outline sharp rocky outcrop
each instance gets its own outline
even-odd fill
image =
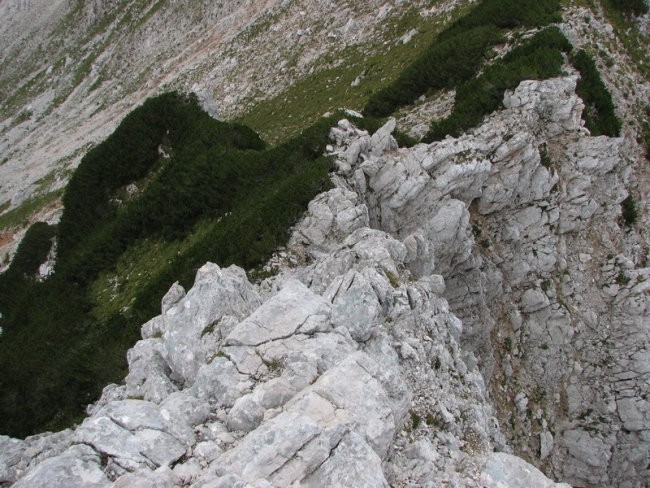
[[[650,276],[630,234],[623,239],[618,217],[630,171],[626,140],[591,136],[581,123],[582,102],[575,94],[576,76],[526,82],[505,96],[504,109],[464,136],[401,150],[392,137],[393,119],[371,136],[344,119],[332,130],[329,151],[336,161],[334,188],[315,198],[287,244],[267,265],[278,274],[253,285],[241,268],[205,264],[190,291],[175,284],[162,300],[161,314],[142,326],[142,339],[128,352],[129,372],[123,385],[109,385],[77,428],[20,440],[0,437],[0,484],[17,487],[282,486],[559,486],[530,464],[535,464],[552,478],[583,486],[642,486],[647,481],[648,429],[648,292]]]

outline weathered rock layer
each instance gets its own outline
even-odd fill
[[[628,172],[623,139],[591,138],[580,122],[582,103],[576,96],[574,76],[540,82],[525,82],[506,97],[505,108],[467,136],[399,150],[391,136],[394,120],[371,136],[343,120],[331,133],[338,172],[334,189],[318,196],[294,231],[289,246],[269,263],[279,274],[259,284],[251,284],[242,269],[205,264],[188,293],[176,284],[162,300],[161,314],[142,326],[142,339],[128,352],[129,372],[123,385],[109,385],[82,424],[72,430],[20,440],[0,438],[0,483],[17,487],[190,486],[198,488],[237,486],[558,486],[522,459],[509,454],[511,448],[559,479],[586,486],[644,486],[648,451],[647,356],[649,270],[621,253],[599,263],[603,253],[621,243],[607,243],[608,237],[621,235],[617,222]]]

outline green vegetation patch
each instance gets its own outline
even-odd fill
[[[621,122],[615,113],[611,95],[604,84],[593,59],[586,51],[581,50],[572,57],[573,66],[580,72],[580,78],[577,83],[576,92],[582,98],[585,105],[583,116],[586,126],[593,136],[606,135],[612,137],[620,136]]]
[[[644,0],[603,0],[602,3],[606,6],[612,9],[615,9],[619,12],[625,15],[639,16],[648,13],[649,9],[648,3]]]
[[[636,223],[638,218],[638,214],[636,206],[636,202],[633,196],[629,195],[627,198],[622,201],[621,205],[622,211],[622,215],[626,225],[631,226]]]
[[[0,215],[0,231],[20,228],[24,228],[34,216],[38,212],[60,198],[63,192],[61,189],[53,192],[37,194],[30,197],[16,207]],[[2,205],[5,211],[8,207],[7,203]]]
[[[462,81],[470,78],[475,74],[482,62],[486,50],[502,40],[498,29],[493,25],[475,27],[459,34],[455,37],[449,37],[439,42],[434,43],[427,51],[404,71],[395,82],[375,94],[368,102],[363,112],[370,116],[381,117],[389,115],[397,109],[413,102],[421,95],[433,90],[453,87]]]
[[[175,280],[191,287],[197,269],[208,260],[226,266],[235,263],[249,270],[267,260],[278,246],[285,244],[290,226],[297,222],[313,196],[328,188],[331,160],[322,156],[334,118],[321,120],[283,144],[269,148],[252,130],[242,125],[217,122],[201,111],[194,98],[171,93],[149,100],[125,118],[113,134],[84,157],[62,197],[65,207],[57,232],[57,260],[54,274],[43,282],[33,279],[33,267],[42,262],[53,231],[42,223],[31,228],[14,267],[0,276],[0,326],[4,327],[0,342],[0,432],[20,437],[47,429],[60,429],[79,419],[86,404],[93,401],[107,383],[121,381],[126,371],[125,352],[138,338],[140,325],[159,312],[160,299]],[[138,189],[125,199],[125,188],[135,183]]]
[[[500,60],[485,69],[484,74],[460,84],[457,88],[453,112],[447,118],[434,122],[424,140],[428,142],[441,139],[448,135],[457,136],[467,130],[480,124],[484,116],[502,107],[502,101],[505,90],[515,88],[522,80],[548,78],[560,74],[563,61],[562,52],[570,51],[571,45],[556,27],[550,27],[541,31],[523,44],[513,49]]]
[[[647,78],[650,77],[650,50],[647,49],[650,44],[650,35],[640,29],[635,16],[648,12],[648,4],[643,0],[599,0],[607,19],[614,26],[614,31],[619,42],[633,61],[640,74]],[[591,0],[591,8],[596,9]]]
[[[315,122],[326,112],[333,112],[342,106],[360,111],[373,94],[397,78],[403,70],[425,50],[446,25],[466,12],[465,4],[451,12],[448,18],[424,18],[416,8],[408,9],[403,16],[391,20],[383,29],[384,34],[376,44],[353,45],[324,56],[318,61],[317,71],[295,82],[282,93],[258,103],[238,120],[259,132],[270,143],[282,142],[297,135],[305,127]],[[414,28],[418,33],[407,45],[399,41],[400,37]],[[361,83],[353,85],[358,76]]]
[[[469,13],[455,22],[442,32],[420,57],[407,67],[393,83],[373,95],[364,108],[364,113],[373,116],[386,116],[403,106],[413,103],[419,96],[435,90],[454,87],[460,83],[473,78],[482,65],[489,49],[503,40],[503,31],[517,27],[530,27],[543,26],[558,19],[559,0],[485,0]]]

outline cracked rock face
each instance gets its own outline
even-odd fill
[[[334,153],[350,167],[338,166],[345,179],[345,187],[356,192],[367,207],[371,224],[402,240],[417,234],[430,248],[431,265],[421,260],[405,264],[416,279],[432,269],[445,277],[445,298],[463,323],[461,342],[465,351],[474,354],[489,389],[504,433],[515,451],[554,476],[580,486],[645,486],[650,478],[646,461],[650,450],[647,393],[650,381],[647,356],[649,317],[647,243],[632,229],[623,229],[620,204],[627,195],[637,151],[629,138],[591,137],[579,120],[584,105],[575,94],[575,78],[571,76],[543,81],[526,81],[503,99],[506,109],[487,118],[482,125],[464,136],[376,155],[371,149],[359,153],[356,163],[349,160],[350,149],[367,137],[360,132],[343,141]]]
[[[123,385],[109,385],[84,421],[73,430],[18,440],[0,437],[0,483],[7,486],[220,487],[348,486],[569,487],[550,480],[529,461],[554,478],[584,486],[643,486],[648,449],[646,393],[648,389],[647,347],[649,271],[622,251],[601,262],[604,239],[618,234],[615,214],[625,194],[625,145],[622,139],[591,138],[580,124],[581,101],[575,95],[575,77],[523,83],[506,97],[505,109],[465,136],[399,150],[391,136],[393,120],[371,137],[343,120],[331,131],[339,173],[333,177],[335,188],[314,198],[286,248],[273,258],[279,274],[258,284],[250,284],[243,269],[205,264],[189,292],[175,284],[162,300],[161,314],[142,326],[142,339],[128,352],[129,372]],[[602,240],[586,239],[597,230]],[[555,163],[542,165],[546,153]]]

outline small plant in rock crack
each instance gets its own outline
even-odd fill
[[[410,411],[410,416],[412,431],[418,430],[417,429],[421,423],[421,418],[418,414],[413,411]]]
[[[426,416],[425,421],[428,426],[434,426],[439,428],[441,427],[440,423],[432,413],[428,413]]]
[[[545,145],[541,145],[539,149],[540,159],[541,165],[547,168],[552,168],[553,166],[553,161],[549,155],[547,149]]]
[[[631,226],[636,223],[638,218],[638,214],[636,206],[636,202],[633,196],[629,195],[626,199],[621,202],[622,211],[622,215],[626,225]]]
[[[274,359],[270,361],[267,360],[263,360],[264,365],[268,368],[269,372],[278,372],[282,367],[282,363],[279,359]]]
[[[384,270],[386,276],[393,288],[397,288],[401,285],[400,284],[399,276],[398,276],[390,271],[386,270]]]
[[[630,279],[624,271],[620,271],[616,279],[616,283],[620,285],[627,285],[630,281]]]

